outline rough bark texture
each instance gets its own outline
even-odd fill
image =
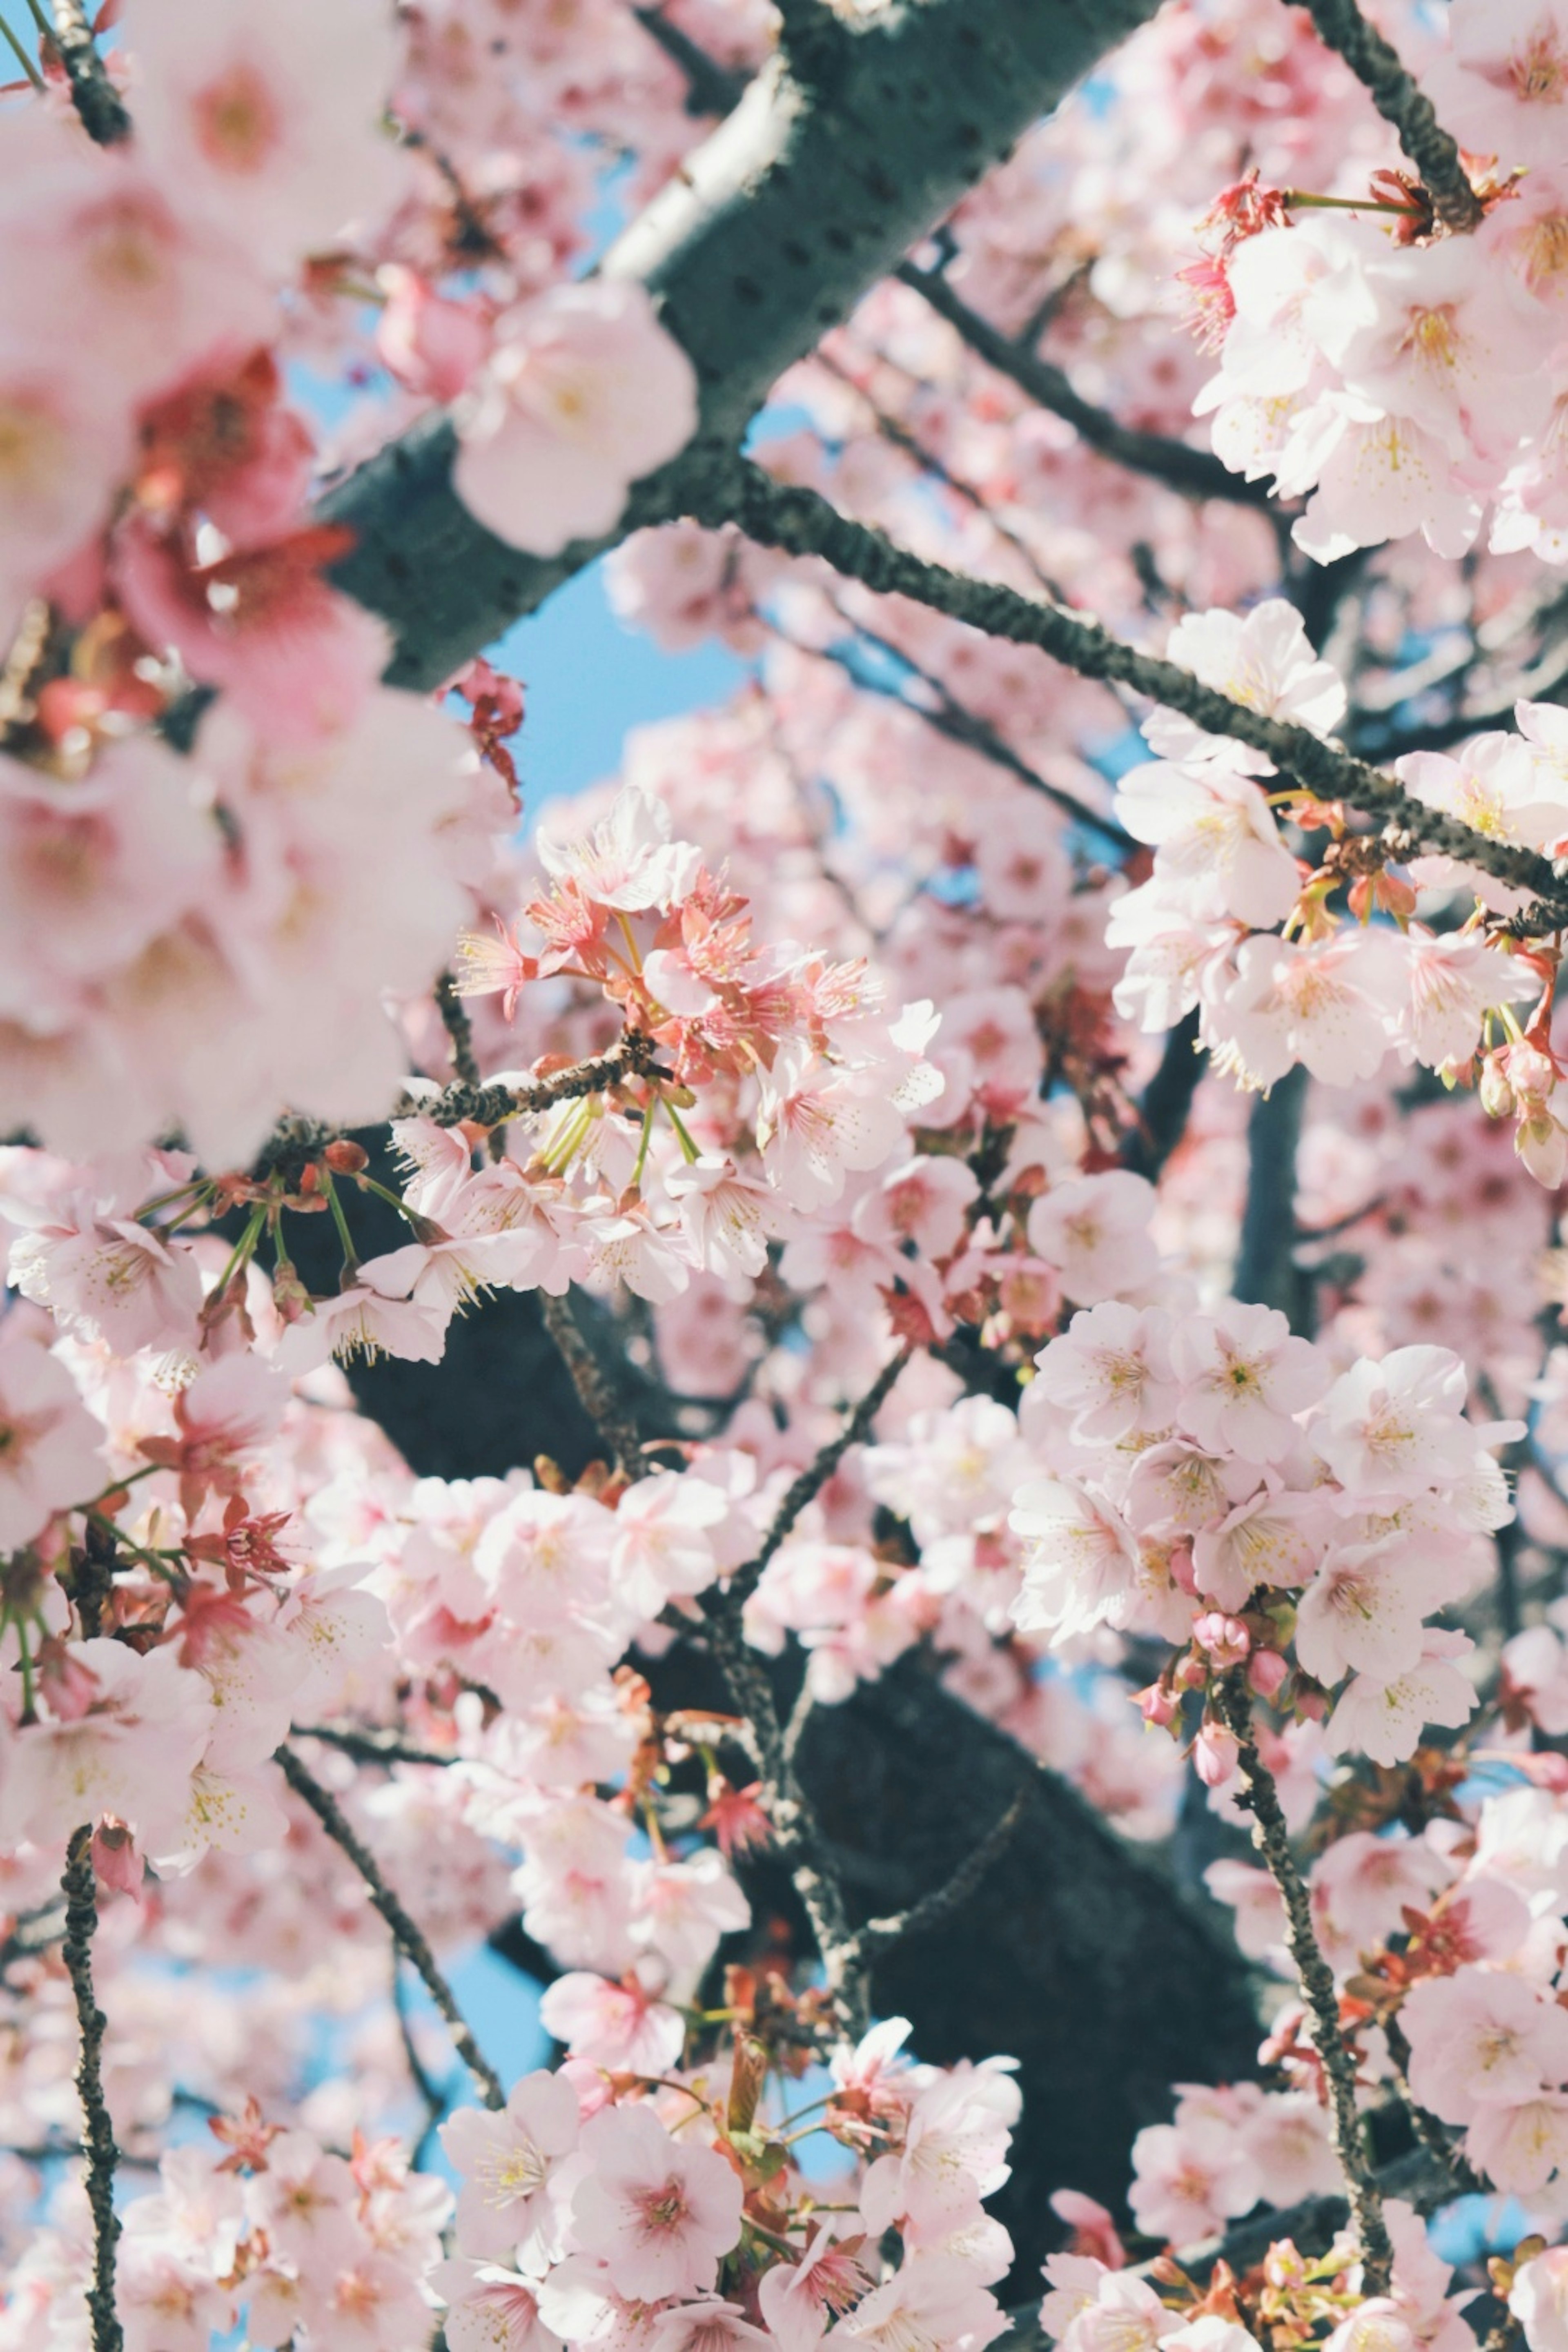
[[[1225,2081],[1254,2073],[1259,2033],[1247,1971],[1229,1937],[1212,1927],[1156,1863],[1119,1837],[1066,1783],[1038,1770],[1021,1748],[910,1663],[840,1707],[815,1710],[801,1748],[800,1774],[832,1846],[853,1924],[902,1908],[946,1882],[1029,1781],[1026,1809],[1011,1838],[956,1917],[879,1957],[872,1975],[875,2010],[910,2017],[919,2054],[936,2063],[1001,2051],[1018,2057],[1026,2105],[1012,2180],[996,2205],[1018,2248],[1012,2295],[1030,2293],[1044,2252],[1062,2236],[1046,2203],[1051,2189],[1071,2184],[1120,2206],[1129,2177],[1130,2140],[1142,2124],[1169,2117],[1173,2081]],[[452,1325],[442,1366],[390,1360],[353,1369],[355,1394],[420,1474],[455,1477],[500,1473],[547,1452],[573,1475],[603,1448],[531,1297],[503,1294]],[[710,1663],[680,1649],[658,1667],[660,1704],[722,1704]],[[668,1407],[653,1386],[605,1346],[601,1361],[622,1383],[625,1407],[649,1437],[668,1432]],[[336,1245],[325,1217],[300,1223],[295,1256],[318,1287],[331,1282]],[[349,1203],[356,1241],[367,1256],[402,1238],[390,1208],[363,1196]],[[757,1913],[792,1908],[785,1873],[747,1874]],[[495,1946],[532,1974],[542,1960],[520,1934],[500,1932]],[[609,1338],[584,1315],[589,1342]]]
[[[614,534],[541,561],[507,547],[470,519],[451,490],[452,431],[445,415],[433,415],[363,467],[323,501],[323,518],[353,526],[358,542],[334,573],[342,587],[389,622],[398,644],[389,679],[414,688],[434,688],[599,551],[641,524],[681,513],[713,450],[733,448],[775,382],[942,218],[991,163],[1113,45],[1154,12],[1152,0],[908,0],[873,12],[794,68],[778,56],[746,90],[738,107],[605,256],[605,271],[645,282],[696,367],[702,398],[700,436],[688,451],[640,488]]]
[[[958,1917],[888,1952],[873,1972],[876,2011],[910,2016],[920,2056],[937,2063],[999,2050],[1018,2057],[1026,2103],[1009,2182],[990,2206],[1014,2235],[1017,2256],[1010,2294],[1028,2294],[1044,2252],[1062,2235],[1046,2203],[1053,2189],[1071,2185],[1121,2207],[1133,2135],[1146,2122],[1169,2119],[1173,2080],[1226,2081],[1254,2074],[1260,2029],[1237,1949],[1186,1902],[1157,1864],[1131,1848],[1066,1782],[1035,1769],[1015,1742],[911,1666],[860,1689],[848,1706],[815,1711],[800,1752],[800,1775],[835,1850],[853,1919],[900,1906],[942,1883],[1004,1812],[1025,1780],[1030,1783],[1019,1827]]]

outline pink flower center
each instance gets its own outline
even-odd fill
[[[671,2179],[660,2188],[644,2192],[635,2200],[646,2233],[668,2233],[677,2229],[690,2218],[684,2190],[679,2180]]]
[[[281,124],[273,96],[262,76],[251,66],[237,62],[197,94],[195,104],[197,141],[203,153],[218,169],[248,175],[259,170],[281,142]]]
[[[1568,68],[1552,27],[1538,27],[1521,50],[1514,52],[1508,64],[1516,97],[1524,103],[1562,104],[1568,78]]]

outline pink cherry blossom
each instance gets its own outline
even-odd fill
[[[659,323],[647,290],[634,279],[604,278],[553,289],[499,319],[490,360],[458,419],[461,444],[454,478],[459,496],[478,518],[509,543],[544,556],[611,530],[623,511],[631,485],[679,453],[697,427],[697,383],[690,362]]]
[[[563,2214],[556,2186],[563,2163],[576,2145],[579,2125],[578,2103],[569,2085],[558,2076],[538,2071],[519,2080],[499,2115],[465,2107],[440,2129],[443,2147],[463,2179],[456,2212],[459,2242],[466,2254],[484,2261],[518,2260],[528,2269],[559,2252]]]
[[[631,2106],[594,2116],[583,2128],[582,2147],[594,2167],[574,2193],[573,2234],[582,2251],[603,2259],[616,2292],[645,2300],[707,2293],[715,2282],[720,2257],[730,2250],[739,2235],[742,2193],[740,2179],[721,2156],[695,2142],[674,2139],[646,2106]]]

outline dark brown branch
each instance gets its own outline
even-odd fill
[[[477,1090],[482,1083],[474,1050],[471,1020],[450,970],[442,971],[435,984],[434,998],[451,1044],[453,1065],[460,1083]]]
[[[1279,1892],[1286,1913],[1287,1942],[1313,2025],[1313,2040],[1328,2086],[1333,2141],[1362,2249],[1364,2294],[1375,2297],[1387,2293],[1394,2260],[1380,2190],[1366,2155],[1356,2095],[1355,2068],[1340,2028],[1338,1991],[1313,1930],[1310,1896],[1293,1853],[1276,1784],[1260,1758],[1252,1727],[1250,1703],[1242,1683],[1228,1675],[1216,1685],[1212,1704],[1237,1740],[1242,1785],[1237,1802],[1253,1815],[1253,1841]]]
[[[1208,1066],[1207,1054],[1199,1042],[1197,1008],[1194,1008],[1167,1034],[1160,1062],[1137,1105],[1138,1121],[1122,1151],[1122,1165],[1154,1181],[1184,1134],[1196,1092]]]
[[[352,528],[355,544],[334,569],[336,583],[389,622],[397,645],[391,682],[433,689],[604,549],[640,527],[687,511],[691,481],[707,471],[710,450],[733,448],[779,379],[900,261],[1031,123],[1058,102],[1102,54],[1155,12],[1150,0],[890,0],[845,25],[834,73],[800,72],[800,54],[770,59],[728,118],[692,153],[602,260],[605,274],[642,283],[694,365],[700,389],[700,427],[689,449],[635,490],[614,530],[541,559],[504,545],[466,513],[451,487],[456,439],[448,415],[429,414],[331,491],[320,512]]]
[[[1458,142],[1438,124],[1433,107],[1399,60],[1392,46],[1365,20],[1354,0],[1292,0],[1292,5],[1307,5],[1322,42],[1340,55],[1368,91],[1377,110],[1397,131],[1403,151],[1415,168],[1439,217],[1451,231],[1467,232],[1479,226],[1484,213],[1463,166]]]
[[[824,1445],[788,1487],[757,1554],[737,1570],[724,1597],[731,1609],[738,1612],[755,1591],[763,1572],[805,1511],[826,1484],[849,1449],[862,1442],[912,1354],[912,1345],[906,1343],[886,1364],[833,1439]]]
[[[395,1119],[420,1118],[446,1129],[467,1123],[493,1129],[520,1116],[536,1115],[561,1103],[607,1091],[630,1076],[658,1076],[654,1043],[640,1032],[628,1029],[607,1053],[516,1087],[497,1083],[477,1084],[461,1077],[432,1097],[406,1094],[389,1114]],[[289,1114],[281,1118],[258,1156],[252,1173],[259,1181],[277,1170],[290,1175],[344,1131],[323,1122]]]
[[[1237,1298],[1283,1311],[1296,1334],[1310,1337],[1312,1284],[1297,1265],[1297,1160],[1309,1081],[1307,1068],[1298,1064],[1266,1093],[1254,1097],[1247,1126],[1247,1181],[1232,1292]]]
[[[658,47],[685,77],[688,83],[688,112],[721,116],[729,113],[738,102],[744,88],[744,77],[729,72],[668,17],[661,6],[637,6],[631,12]]]
[[[582,1405],[601,1433],[611,1454],[611,1466],[632,1476],[642,1460],[642,1443],[637,1428],[576,1321],[567,1295],[541,1294],[541,1308],[544,1326],[564,1362]]]
[[[939,1927],[956,1913],[979,1885],[1010,1842],[1023,1816],[1029,1786],[1026,1780],[991,1830],[947,1881],[899,1914],[868,1919],[857,1933],[862,1953],[868,1959],[895,1944]]]
[[[358,1872],[372,1902],[386,1924],[398,1948],[416,1970],[448,2028],[454,2044],[489,2106],[499,2109],[506,2104],[506,2094],[498,2075],[482,2054],[424,1934],[385,1881],[373,1854],[355,1832],[332,1794],[320,1782],[289,1745],[277,1749],[275,1758],[288,1783]]]
[[[295,1725],[291,1736],[309,1738],[337,1748],[359,1762],[389,1767],[396,1763],[444,1767],[460,1760],[455,1752],[449,1753],[422,1748],[405,1743],[396,1735],[332,1725]]]
[[[895,273],[900,282],[916,290],[987,365],[1007,377],[1037,404],[1070,424],[1083,443],[1100,456],[1189,498],[1218,500],[1270,510],[1267,488],[1233,472],[1211,453],[1169,436],[1129,427],[1107,411],[1079,396],[1064,372],[1026,345],[1005,334],[955,295],[941,270],[923,269],[907,261]]]
[[[89,136],[98,144],[108,146],[130,138],[132,121],[104,66],[80,0],[53,0],[54,42],[68,79],[74,107]]]
[[[867,677],[849,653],[837,646],[817,647],[792,639],[766,613],[757,612],[759,624],[800,652],[815,654],[844,671],[858,688],[893,701],[946,740],[973,751],[1051,803],[1068,821],[1093,831],[1118,851],[1131,852],[1136,845],[1124,828],[1030,766],[991,723],[957,701],[942,680],[921,667],[892,640],[836,606],[847,626],[860,641],[885,652],[936,696],[934,708],[911,699],[894,686]]]
[[[98,1919],[91,1848],[91,1823],[77,1828],[68,1843],[62,1886],[66,1900],[66,1929],[62,1958],[73,1989],[80,2041],[76,2083],[83,2113],[82,2150],[87,2161],[86,2190],[93,2223],[94,2249],[93,2277],[86,2299],[90,2317],[93,2352],[121,2352],[123,2340],[115,2297],[116,2247],[121,2229],[113,2200],[114,2177],[120,2156],[103,2092],[100,2055],[108,2021],[95,2000],[90,1951]]]
[[[991,636],[1037,647],[1078,674],[1121,686],[1183,713],[1208,731],[1235,738],[1267,752],[1282,772],[1321,800],[1339,801],[1380,821],[1402,856],[1424,847],[1450,855],[1538,897],[1538,903],[1510,921],[1513,930],[1545,930],[1568,925],[1568,876],[1535,852],[1497,842],[1407,794],[1397,782],[1303,728],[1248,710],[1167,660],[1140,653],[1087,616],[999,584],[964,577],[895,546],[882,532],[846,517],[813,489],[777,483],[750,462],[742,459],[716,473],[691,511],[710,528],[732,520],[757,542],[798,556],[816,556],[878,593],[903,595]]]

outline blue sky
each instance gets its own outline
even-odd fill
[[[556,593],[542,610],[514,625],[489,656],[497,666],[522,680],[527,690],[524,727],[515,748],[529,818],[544,800],[575,792],[616,771],[627,729],[726,698],[746,675],[742,663],[716,644],[678,656],[664,655],[647,637],[623,626],[605,599],[602,563],[595,563]]]

